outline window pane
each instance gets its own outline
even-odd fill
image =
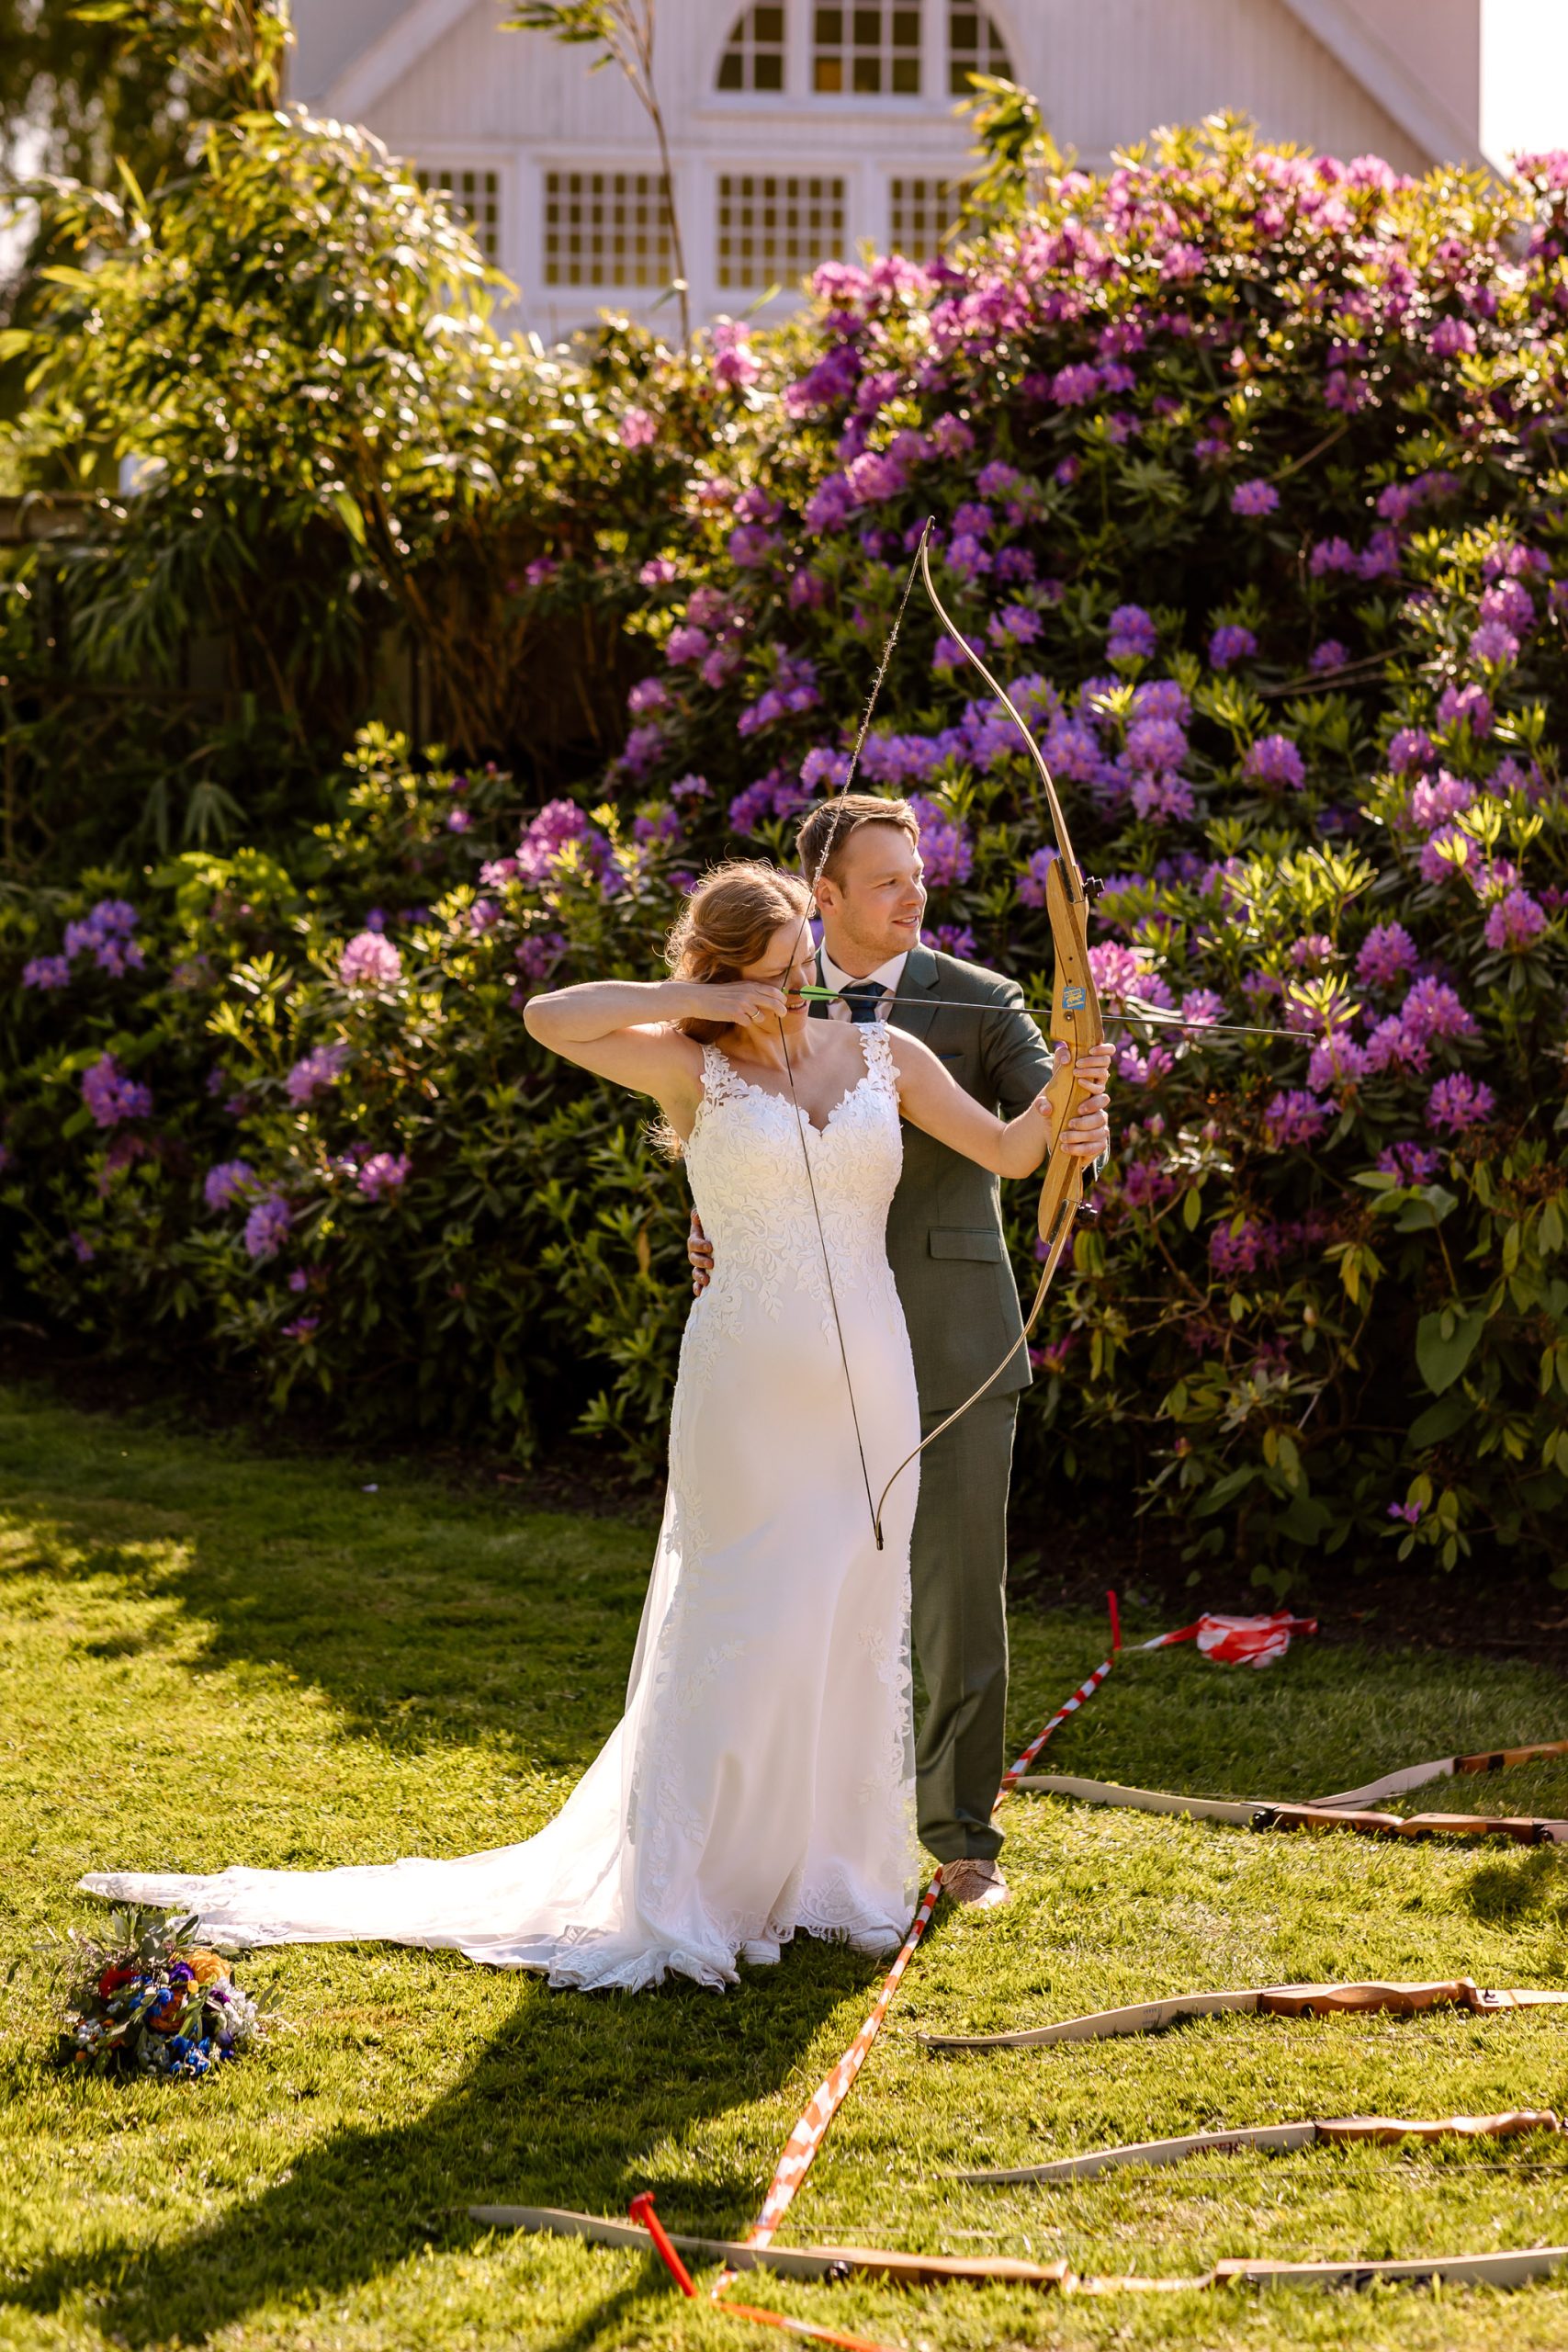
[[[818,93],[834,94],[840,93],[843,87],[842,62],[840,59],[829,56],[818,56],[814,65],[814,87]]]
[[[674,272],[662,182],[655,174],[551,172],[545,175],[545,279],[551,285],[663,288]]]
[[[1014,72],[1001,36],[987,11],[972,6],[953,5],[949,14],[950,92],[957,96],[971,95],[970,74],[977,73],[1011,79]]]
[[[716,86],[720,91],[779,90],[783,89],[784,9],[773,0],[773,4],[750,6],[735,22],[716,75]]]
[[[757,288],[776,281],[789,285],[827,259],[844,257],[844,182],[837,177],[800,177],[769,175],[721,175],[717,183],[716,251],[720,288]]]

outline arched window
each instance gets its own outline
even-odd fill
[[[725,92],[750,91],[781,93],[784,87],[784,7],[781,0],[759,0],[736,20],[719,63],[716,88]]]
[[[970,74],[978,73],[1012,80],[1013,69],[1003,39],[987,9],[968,0],[951,0],[949,14],[949,69],[951,95],[961,96],[971,96]]]
[[[858,5],[824,5],[818,0],[813,10],[812,89],[818,94],[919,96],[921,87],[919,6],[898,4],[898,0],[858,0]]]

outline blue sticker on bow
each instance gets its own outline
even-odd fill
[[[1087,1005],[1087,992],[1085,987],[1069,985],[1064,989],[1063,1001],[1064,1010],[1067,1012],[1077,1012],[1085,1010]]]

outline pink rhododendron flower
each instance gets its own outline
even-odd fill
[[[1249,748],[1243,765],[1243,774],[1250,779],[1270,785],[1283,785],[1297,789],[1305,782],[1305,768],[1300,752],[1293,740],[1279,732],[1262,737]]]
[[[1427,1118],[1429,1126],[1456,1134],[1484,1124],[1494,1116],[1495,1102],[1492,1090],[1483,1081],[1472,1080],[1467,1073],[1456,1072],[1438,1080],[1433,1087],[1427,1102]]]
[[[1355,977],[1363,988],[1391,988],[1415,970],[1417,958],[1414,941],[1402,924],[1394,922],[1371,927],[1358,954]]]
[[[625,413],[618,424],[618,435],[625,448],[634,449],[649,446],[657,438],[658,427],[656,419],[647,411],[639,407],[632,407]]]
[[[376,932],[367,930],[356,935],[344,947],[339,960],[339,980],[344,989],[383,989],[394,987],[401,978],[401,954],[393,943]]]
[[[316,1046],[293,1065],[287,1077],[286,1091],[291,1102],[301,1107],[310,1102],[317,1092],[334,1082],[350,1057],[347,1044],[339,1042]]]
[[[367,1199],[379,1202],[399,1190],[406,1181],[412,1165],[409,1156],[383,1151],[370,1156],[360,1164],[356,1177],[357,1187]]]
[[[1265,1133],[1276,1148],[1302,1147],[1313,1141],[1324,1129],[1332,1114],[1330,1106],[1319,1100],[1315,1094],[1303,1090],[1280,1091],[1270,1100],[1264,1115]]]
[[[1548,918],[1544,908],[1524,888],[1514,888],[1495,902],[1488,912],[1484,932],[1486,944],[1494,950],[1517,954],[1526,952],[1546,929]]]
[[[82,1073],[79,1089],[95,1124],[103,1130],[112,1127],[123,1121],[150,1115],[153,1100],[147,1085],[130,1080],[114,1056],[107,1053]]]

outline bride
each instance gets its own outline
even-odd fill
[[[527,1029],[549,1049],[660,1104],[716,1257],[716,1273],[689,1313],[671,1419],[667,1503],[621,1721],[552,1824],[526,1842],[464,1857],[309,1871],[231,1868],[213,1876],[93,1874],[81,1883],[96,1894],[197,1911],[205,1939],[231,1944],[378,1939],[457,1948],[479,1962],[541,1971],[560,1986],[641,1989],[674,1971],[712,1987],[735,1982],[736,1962],[772,1962],[797,1929],[882,1952],[900,1942],[915,1901],[908,1567],[918,1463],[894,1483],[875,1542],[871,1502],[919,1439],[919,1414],[906,1329],[884,1247],[885,1215],[901,1168],[901,1116],[1000,1176],[1029,1175],[1051,1141],[1045,1096],[1006,1125],[963,1091],[922,1042],[879,1023],[808,1022],[797,989],[813,978],[806,884],[761,862],[732,862],[708,874],[691,895],[670,939],[670,980],[585,982],[530,1001]],[[1067,1126],[1064,1148],[1088,1159],[1104,1144],[1104,1094],[1092,1091]],[[1104,1055],[1084,1075],[1098,1089]]]

